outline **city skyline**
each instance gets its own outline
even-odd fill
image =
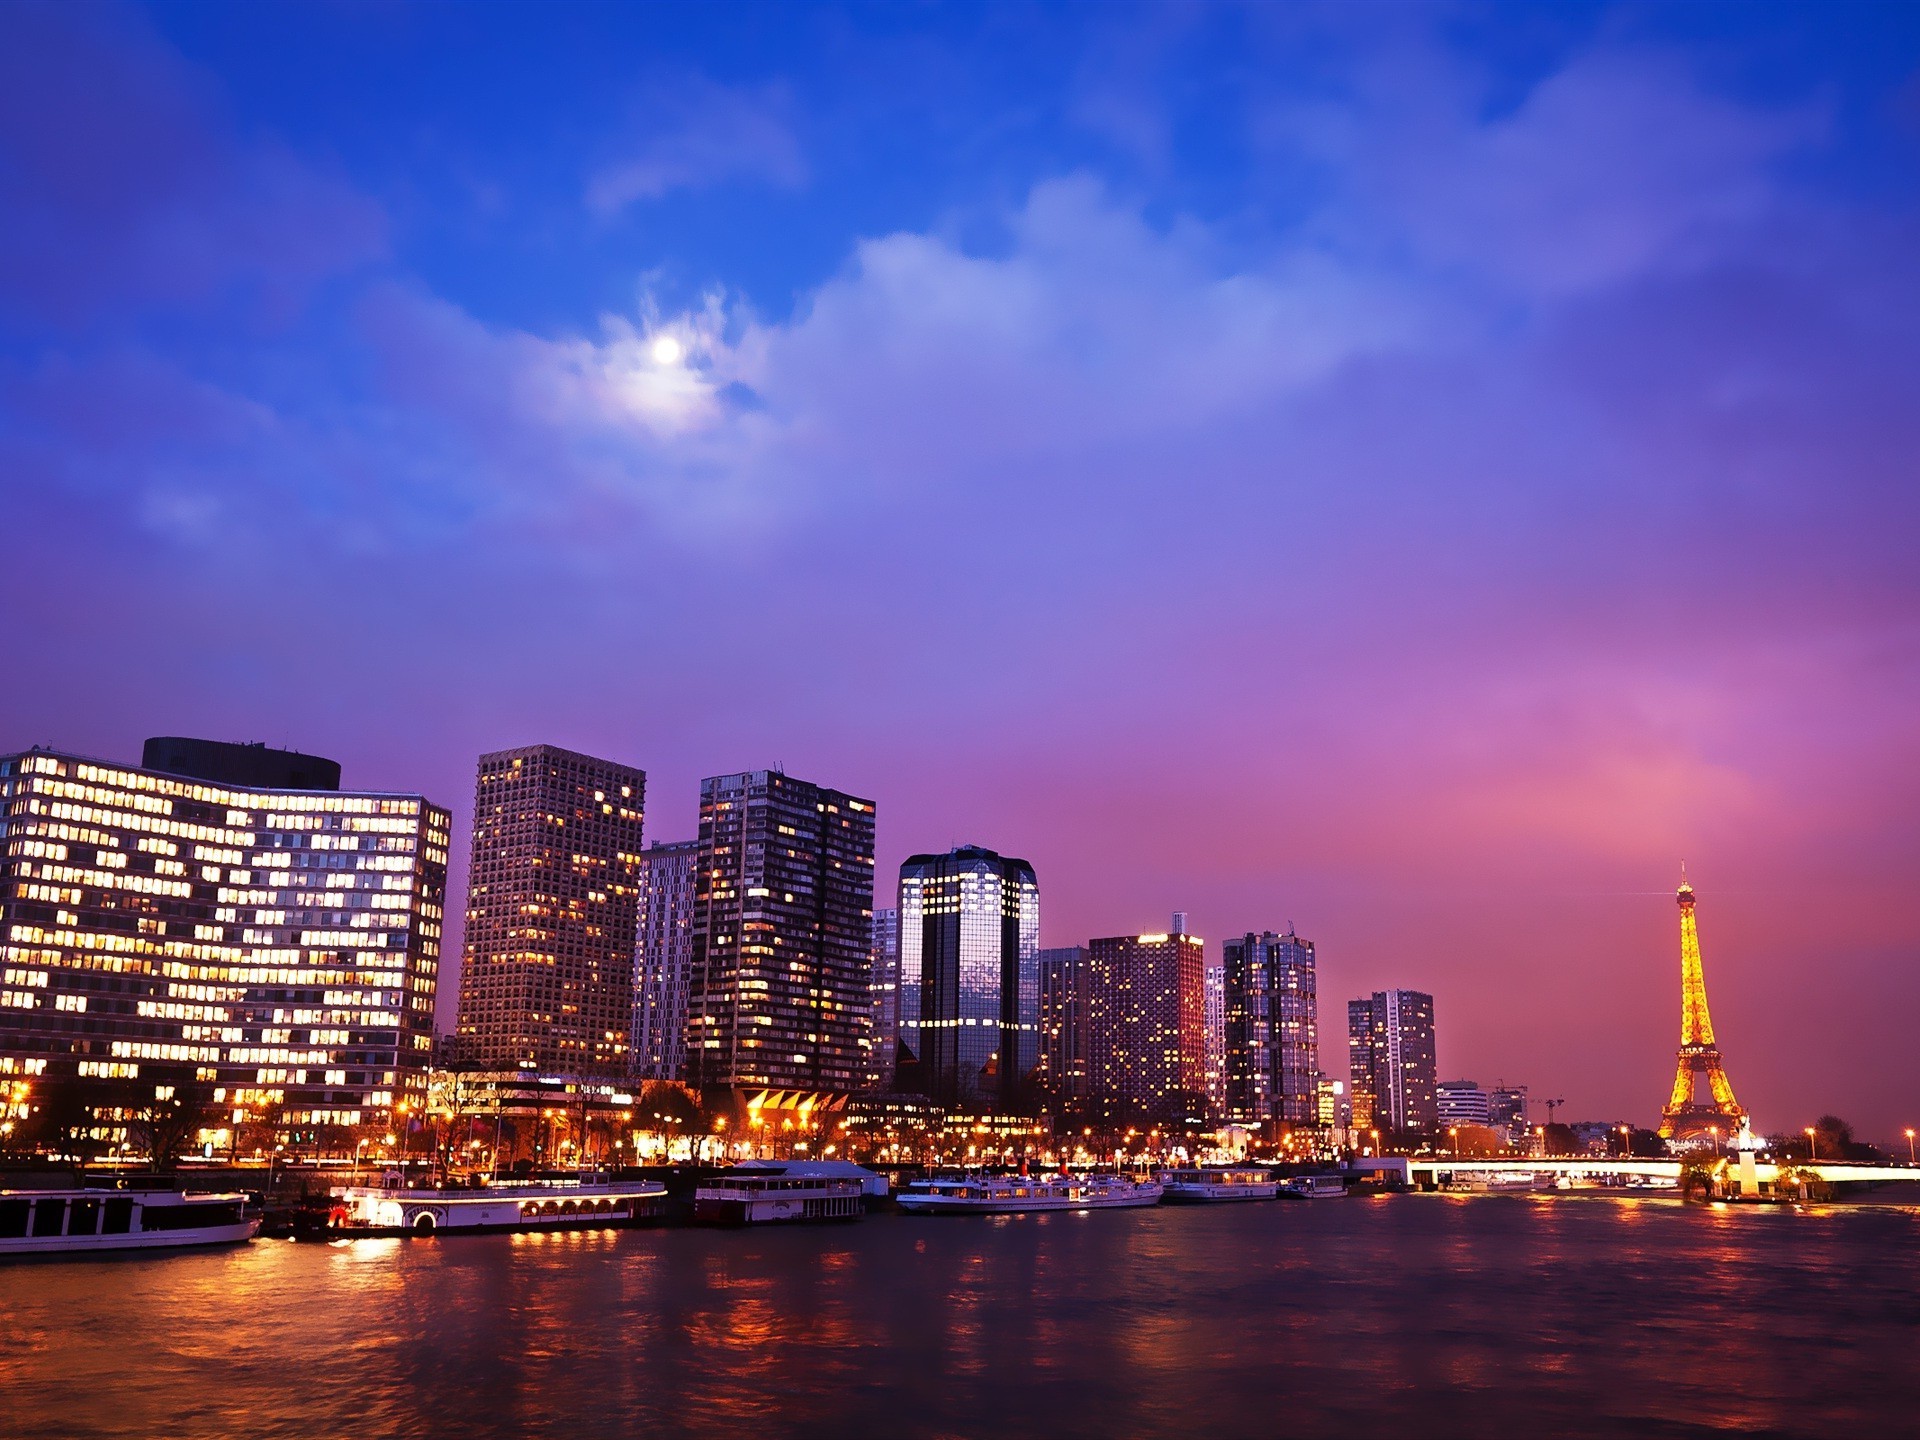
[[[0,291],[0,476],[21,544],[0,572],[0,608],[17,618],[0,741],[131,763],[150,734],[264,741],[338,759],[354,787],[422,795],[454,811],[450,895],[465,895],[473,757],[542,742],[647,771],[647,840],[693,837],[702,777],[774,762],[878,801],[877,871],[984,836],[1046,877],[1045,947],[1158,930],[1176,905],[1212,940],[1293,920],[1316,941],[1327,1002],[1411,985],[1443,1008],[1442,1073],[1550,1086],[1576,1113],[1654,1121],[1675,1059],[1673,877],[1690,862],[1725,1065],[1763,1130],[1835,1113],[1880,1136],[1912,1124],[1920,1076],[1899,1019],[1920,1004],[1919,776],[1909,751],[1920,709],[1914,419],[1912,14],[1868,8],[1837,27],[1812,10],[1500,8],[1463,21],[1300,12],[921,14],[844,32],[825,14],[772,14],[748,37],[703,14],[580,10],[542,29],[411,9],[391,23],[321,7],[20,7],[0,19]],[[462,934],[451,916],[440,983],[445,1025]],[[284,605],[326,620],[296,644]]]

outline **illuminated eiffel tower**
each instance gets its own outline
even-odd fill
[[[1681,918],[1682,1026],[1676,1077],[1659,1132],[1663,1138],[1685,1140],[1703,1136],[1716,1129],[1729,1139],[1743,1130],[1748,1116],[1735,1097],[1716,1043],[1708,1005],[1694,910],[1695,898],[1683,867],[1677,895]],[[1696,1098],[1697,1081],[1704,1074],[1711,1091],[1711,1103],[1703,1103]]]

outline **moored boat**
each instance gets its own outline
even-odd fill
[[[1163,1188],[1163,1201],[1170,1204],[1219,1203],[1275,1199],[1280,1185],[1268,1171],[1254,1168],[1202,1167],[1159,1172],[1158,1179]]]
[[[663,1185],[652,1181],[604,1182],[557,1180],[482,1185],[468,1188],[408,1187],[398,1183],[346,1188],[336,1192],[327,1232],[331,1238],[383,1235],[431,1236],[441,1234],[566,1230],[627,1226],[660,1216],[668,1193]]]
[[[864,1212],[862,1183],[857,1179],[833,1176],[738,1170],[714,1176],[694,1190],[694,1221],[728,1225],[742,1225],[859,1219]]]
[[[1347,1193],[1345,1179],[1339,1175],[1316,1174],[1291,1177],[1281,1192],[1284,1197],[1311,1199],[1344,1197]]]
[[[240,1244],[251,1240],[261,1226],[262,1210],[253,1197],[243,1193],[198,1193],[173,1190],[80,1189],[0,1192],[0,1256],[111,1253]]]
[[[912,1214],[1002,1214],[1152,1206],[1160,1202],[1164,1187],[1154,1181],[1134,1181],[1118,1175],[1096,1174],[1081,1176],[1065,1174],[1040,1177],[975,1175],[916,1181],[896,1196],[900,1210]]]

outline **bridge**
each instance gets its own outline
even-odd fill
[[[1421,1156],[1357,1160],[1347,1168],[1355,1172],[1380,1174],[1416,1189],[1527,1188],[1529,1179],[1558,1187],[1561,1180],[1578,1187],[1629,1186],[1678,1189],[1685,1166],[1702,1162],[1665,1158],[1575,1156],[1528,1158],[1496,1158]],[[1843,1194],[1847,1187],[1896,1183],[1920,1184],[1920,1166],[1822,1161],[1807,1163],[1758,1161],[1750,1150],[1719,1158],[1711,1166],[1719,1190],[1730,1195],[1756,1198],[1776,1192],[1785,1169],[1790,1187],[1809,1175]]]

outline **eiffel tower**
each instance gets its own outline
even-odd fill
[[[1715,1040],[1707,999],[1695,917],[1695,897],[1683,867],[1677,898],[1681,914],[1682,1028],[1676,1076],[1659,1132],[1663,1138],[1685,1141],[1707,1135],[1712,1128],[1731,1138],[1746,1124],[1746,1113],[1736,1100]],[[1703,1103],[1695,1097],[1699,1076],[1707,1077],[1712,1103]]]

